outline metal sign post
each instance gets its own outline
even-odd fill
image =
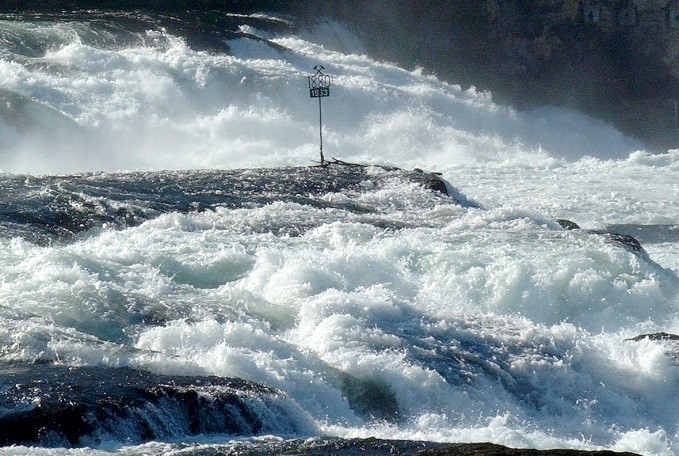
[[[319,104],[319,127],[320,149],[320,158],[321,166],[325,165],[323,150],[322,125],[322,98],[330,96],[330,87],[332,83],[332,79],[331,76],[323,74],[324,67],[318,65],[313,67],[316,73],[307,77],[308,81],[308,87],[310,91],[310,98],[318,98]]]

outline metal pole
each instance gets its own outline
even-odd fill
[[[675,133],[676,137],[675,139],[678,143],[679,141],[679,107],[678,102],[675,98],[674,103],[674,119]],[[677,144],[677,147],[679,147],[679,144]]]
[[[318,98],[319,106],[319,128],[320,150],[320,162],[321,166],[325,166],[325,161],[323,151],[322,119],[322,98],[330,96],[331,77],[322,73],[324,66],[319,65],[314,66],[315,74],[307,76],[308,86],[310,90],[310,98]]]
[[[325,165],[324,164],[323,144],[322,129],[322,102],[321,104],[322,97],[318,97],[319,103],[319,127],[320,149],[320,156],[321,166]]]

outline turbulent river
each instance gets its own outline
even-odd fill
[[[423,70],[409,71],[362,54],[361,40],[342,24],[326,21],[302,28],[290,17],[217,13],[187,17],[92,11],[75,14],[7,14],[0,16],[0,390],[0,455],[201,454],[276,448],[307,439],[370,437],[437,442],[492,442],[515,447],[609,449],[652,455],[679,455],[679,295],[679,151],[653,155],[602,121],[553,107],[523,113],[493,102],[491,94],[452,85]],[[323,138],[326,157],[370,166],[313,166],[318,159],[318,103],[309,97],[306,78],[319,63],[334,77],[330,97],[323,99]],[[446,184],[445,194],[430,184]]]

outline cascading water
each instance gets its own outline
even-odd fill
[[[271,425],[246,444],[265,447],[271,440],[327,436],[462,442],[490,441],[516,447],[610,449],[668,456],[679,452],[678,347],[673,340],[624,340],[645,333],[678,333],[679,251],[679,153],[653,155],[637,150],[642,146],[598,120],[555,108],[522,113],[494,103],[490,94],[451,85],[421,71],[408,71],[359,53],[360,41],[344,26],[326,20],[313,29],[299,29],[291,18],[221,14],[219,32],[194,30],[170,16],[95,11],[77,14],[5,16],[0,19],[0,165],[4,196],[0,202],[0,360],[5,364],[144,369],[156,375],[236,377],[274,389],[288,427]],[[0,454],[161,454],[181,450],[188,454],[245,444],[240,434],[180,438],[172,433],[122,441],[123,431],[80,442],[96,448],[72,449],[20,446],[0,448]],[[304,79],[320,61],[335,78],[331,96],[324,105],[325,154],[344,161],[440,172],[458,198],[431,192],[409,173],[377,166],[339,171],[300,168],[318,159],[317,104],[309,98]],[[639,238],[645,250],[639,253],[594,230],[612,226]],[[584,230],[564,230],[555,219],[576,221]],[[35,406],[28,392],[22,406]]]

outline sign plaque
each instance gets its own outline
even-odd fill
[[[330,87],[332,84],[332,77],[323,73],[324,67],[320,65],[314,66],[315,73],[311,75],[307,76],[308,86],[311,99],[312,98],[318,98],[319,104],[319,128],[320,150],[320,162],[321,166],[325,166],[325,162],[324,158],[323,149],[322,120],[322,98],[329,97],[330,95]]]

